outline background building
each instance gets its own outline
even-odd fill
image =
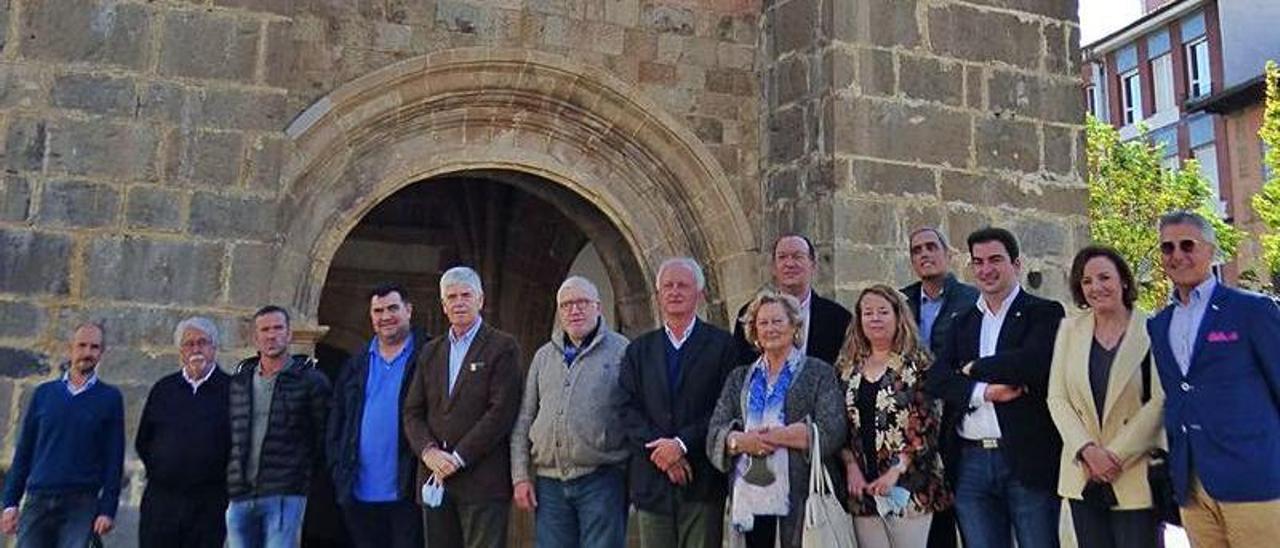
[[[869,280],[908,281],[905,238],[912,226],[937,223],[958,243],[973,228],[992,223],[1013,228],[1024,240],[1029,287],[1063,297],[1070,255],[1087,241],[1075,1],[1047,0],[946,2],[902,0],[10,0],[0,4],[0,165],[0,468],[11,459],[15,422],[35,384],[56,375],[68,328],[83,319],[105,318],[110,339],[102,376],[125,389],[131,431],[150,383],[178,366],[170,332],[178,319],[194,312],[217,318],[226,334],[220,360],[228,366],[248,352],[246,317],[262,303],[278,303],[294,311],[299,349],[340,357],[369,336],[364,293],[377,280],[401,281],[417,297],[416,322],[442,333],[435,283],[443,270],[458,263],[474,264],[485,278],[487,320],[515,334],[529,355],[551,331],[554,289],[570,270],[593,271],[612,297],[606,304],[624,334],[654,328],[653,272],[666,255],[692,255],[708,267],[708,318],[720,324],[768,278],[764,250],[781,230],[812,235],[821,261],[819,290],[846,303]],[[143,480],[131,455],[125,509],[112,545],[127,545]]]
[[[1280,26],[1280,3],[1267,0],[1234,0],[1226,2],[1211,0],[1144,0],[1145,15],[1123,28],[1084,47],[1082,72],[1087,110],[1095,116],[1114,125],[1126,139],[1137,135],[1139,123],[1146,125],[1154,142],[1164,145],[1164,165],[1171,168],[1192,157],[1199,161],[1202,174],[1208,179],[1223,212],[1234,224],[1255,233],[1261,226],[1248,203],[1263,181],[1261,141],[1257,134],[1261,119],[1261,75],[1266,59],[1280,59],[1280,34],[1273,31]],[[1225,274],[1233,281],[1244,271],[1257,267],[1258,247],[1256,237],[1243,241],[1237,260],[1228,265]]]

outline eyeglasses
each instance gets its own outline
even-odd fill
[[[1190,254],[1194,252],[1197,246],[1203,242],[1193,239],[1183,239],[1175,241],[1162,241],[1159,245],[1160,250],[1163,255],[1168,256],[1174,253],[1175,248],[1180,250],[1186,254]]]
[[[198,348],[203,348],[212,347],[213,345],[212,340],[200,338],[200,339],[183,341],[180,345],[182,349],[190,350]]]
[[[796,252],[792,253],[783,253],[775,254],[774,261],[780,263],[786,261],[800,262],[809,260],[810,256],[804,252]]]
[[[578,299],[576,300],[572,300],[559,303],[560,310],[565,311],[569,311],[573,309],[586,310],[596,303],[595,301],[584,299]]]

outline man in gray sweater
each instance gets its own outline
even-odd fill
[[[626,516],[625,465],[628,454],[618,422],[621,399],[618,384],[619,366],[629,340],[609,328],[601,315],[598,290],[592,282],[578,275],[566,279],[557,292],[558,320],[549,341],[537,351],[529,368],[520,411],[511,437],[511,462],[515,504],[522,510],[535,512],[536,546],[545,548],[569,546],[611,548],[625,547]]]

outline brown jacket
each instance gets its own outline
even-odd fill
[[[417,366],[405,399],[402,417],[405,434],[414,453],[421,456],[427,448],[437,447],[446,452],[456,452],[465,463],[463,468],[445,481],[446,492],[458,502],[509,500],[512,495],[510,468],[509,436],[519,409],[522,383],[518,346],[513,336],[482,323],[462,363],[452,396],[448,392],[449,337],[439,337],[431,340],[420,353]],[[419,489],[426,481],[431,472],[419,460],[417,483]]]

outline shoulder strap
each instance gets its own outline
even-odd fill
[[[1141,403],[1145,405],[1150,400],[1151,394],[1151,353],[1149,349],[1144,357],[1141,365],[1142,387]]]

